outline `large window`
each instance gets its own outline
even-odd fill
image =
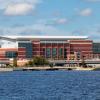
[[[55,58],[56,58],[57,54],[57,48],[52,48],[52,57]]]
[[[63,58],[63,48],[58,48],[58,58],[62,60]]]
[[[28,58],[32,58],[33,56],[33,50],[32,43],[30,42],[25,42],[27,43],[23,42],[19,42],[18,45],[19,49],[21,47],[25,47],[26,49],[26,57]]]
[[[64,58],[67,58],[67,49],[65,47],[64,52]]]
[[[7,51],[5,54],[7,58],[16,58],[18,55],[19,54],[15,51]]]
[[[100,53],[100,43],[93,43],[93,52],[96,53]]]
[[[58,55],[61,56],[63,55],[63,48],[59,48],[58,51]]]
[[[50,58],[51,56],[51,50],[52,49],[48,48],[46,50],[46,58]]]

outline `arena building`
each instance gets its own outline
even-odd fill
[[[0,53],[0,59],[8,59],[16,56],[16,54],[18,54],[17,57],[19,59],[30,59],[36,56],[42,56],[50,60],[78,60],[82,59],[83,56],[85,60],[86,59],[93,59],[95,57],[99,57],[99,50],[97,53],[97,50],[99,47],[97,43],[93,43],[92,39],[91,41],[87,36],[0,36],[0,39],[8,42],[8,44],[7,43],[4,45],[1,44]],[[12,43],[12,46],[10,46],[11,43],[9,43],[9,42],[13,42]]]

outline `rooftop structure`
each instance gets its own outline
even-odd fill
[[[76,39],[74,40],[79,39],[88,39],[88,36],[0,36],[0,39],[9,40],[13,41],[16,40],[14,41],[25,40],[35,40],[33,39],[42,40],[69,40]]]

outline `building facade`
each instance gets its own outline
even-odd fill
[[[80,60],[84,56],[85,59],[91,59],[100,52],[97,53],[98,44],[93,43],[93,41],[88,39],[88,37],[84,36],[15,36],[17,37],[12,36],[8,36],[5,38],[4,36],[3,39],[8,39],[12,41],[12,40],[16,42],[18,44],[16,48],[5,48],[7,49],[0,48],[0,59],[8,58],[13,58],[17,52],[17,58],[20,59],[30,59],[36,56],[41,56],[47,59],[52,60]]]
[[[93,58],[95,58],[100,59],[100,42],[97,42],[93,43]]]
[[[86,37],[68,37],[64,36],[66,37],[40,37],[32,39],[30,40],[32,41],[18,41],[18,58],[31,58],[37,56],[43,56],[45,58],[53,60],[80,60],[83,56],[87,59],[88,59],[92,58],[93,54],[93,44],[92,40],[90,40]]]

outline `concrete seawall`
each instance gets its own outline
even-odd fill
[[[77,68],[73,68],[61,67],[54,67],[52,68],[48,66],[44,67],[23,67],[9,68],[0,68],[0,72],[11,71],[26,71],[31,70],[29,71],[42,70],[69,70],[69,69],[73,70]]]
[[[13,71],[13,68],[0,68],[0,72],[12,71]]]
[[[75,67],[52,67],[54,68],[46,67],[21,67],[23,68],[19,67],[15,67],[17,68],[0,68],[0,72],[14,71],[25,71],[32,70],[30,71],[41,70],[85,70],[83,71],[88,70],[86,71],[90,70],[93,70],[97,68],[89,68]],[[100,68],[100,67],[99,66],[99,68]]]

